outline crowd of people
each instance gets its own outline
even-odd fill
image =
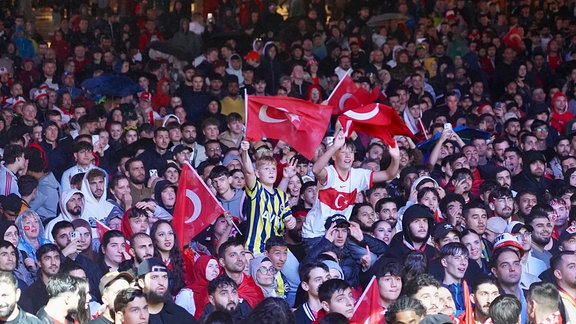
[[[193,13],[190,0],[58,2],[53,4],[53,39],[45,39],[36,31],[30,1],[3,5],[0,21],[0,156],[0,323],[157,324],[200,323],[428,323],[559,324],[576,323],[576,206],[576,97],[576,2],[564,0],[472,1],[356,1],[294,0],[278,3],[268,0],[204,0]],[[292,97],[326,106],[339,81],[348,76],[400,116],[413,136],[394,136],[394,146],[359,130],[345,135],[335,115],[312,159],[304,157],[287,142],[271,138],[246,138],[246,95]],[[173,222],[180,175],[186,165],[193,167],[226,212],[189,242],[174,235],[182,222]],[[287,17],[279,14],[279,6],[287,10]]]

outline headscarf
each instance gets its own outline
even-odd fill
[[[208,264],[210,260],[218,260],[211,256],[205,255],[201,255],[195,262],[194,267],[192,272],[192,276],[193,282],[189,287],[193,292],[194,301],[196,309],[194,316],[199,320],[204,310],[205,305],[209,302],[207,289],[209,282],[206,278],[206,269]]]
[[[92,229],[90,225],[86,220],[79,218],[80,219],[76,219],[71,222],[75,230],[76,229],[80,227],[84,227],[92,236]],[[91,260],[94,261],[96,260],[96,256],[93,251],[92,244],[93,243],[91,243],[89,248],[79,253],[82,255]]]
[[[162,92],[162,88],[163,84],[168,83],[169,83],[169,79],[167,78],[161,78],[158,82],[157,86],[156,93],[152,98],[152,108],[157,111],[162,107],[166,107],[170,102],[171,98],[169,94],[165,94]]]
[[[129,208],[129,209],[125,211],[121,219],[121,231],[124,235],[127,238],[131,238],[133,234],[134,234],[130,224],[129,218],[129,214],[132,209],[133,208]]]
[[[249,273],[252,278],[254,278],[255,283],[261,288],[264,295],[264,297],[276,297],[277,282],[275,278],[274,279],[272,285],[268,286],[262,286],[258,281],[256,276],[262,263],[266,261],[270,261],[269,258],[262,255],[256,257],[250,261],[249,269]]]
[[[16,226],[16,228],[18,228],[15,224],[14,222],[6,220],[0,220],[0,239],[4,240],[4,236],[7,230],[12,226]]]

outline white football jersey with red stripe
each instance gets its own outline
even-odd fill
[[[325,168],[327,172],[326,183],[318,183],[318,196],[314,205],[307,215],[302,234],[304,238],[311,238],[323,236],[325,232],[324,224],[327,218],[335,214],[341,214],[345,216],[349,219],[353,208],[356,197],[359,191],[363,191],[370,188],[372,185],[373,172],[371,170],[356,168],[352,168],[345,180],[339,176],[334,166],[330,165]]]

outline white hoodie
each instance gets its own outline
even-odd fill
[[[66,205],[71,198],[74,194],[78,194],[82,195],[83,204],[82,208],[79,219],[80,218],[88,220],[87,218],[83,217],[83,215],[85,204],[84,194],[80,190],[74,189],[63,191],[60,196],[59,203],[61,213],[47,224],[45,228],[45,237],[50,240],[54,242],[54,238],[51,233],[53,228],[55,224],[61,221],[67,221],[72,222],[75,218],[72,217],[67,210]]]

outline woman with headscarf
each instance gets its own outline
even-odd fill
[[[160,113],[160,109],[163,108],[168,109],[171,97],[170,94],[170,86],[168,78],[161,78],[158,82],[156,90],[156,94],[152,98],[152,108],[156,111]]]
[[[13,244],[18,251],[17,263],[16,267],[13,272],[14,274],[21,283],[19,281],[19,288],[22,289],[30,285],[34,282],[34,276],[33,272],[36,268],[33,259],[29,257],[27,253],[23,251],[18,249],[20,237],[19,236],[19,231],[17,227],[13,222],[2,220],[0,220],[0,238]],[[21,287],[22,283],[26,286]],[[29,267],[26,266],[27,263]]]
[[[96,262],[97,258],[97,253],[93,252],[99,248],[95,249],[93,245],[92,230],[91,226],[86,220],[82,219],[76,219],[71,222],[75,231],[79,232],[80,236],[80,241],[82,249],[83,250],[79,253],[92,261]]]
[[[52,242],[45,238],[44,227],[38,214],[34,211],[28,208],[17,217],[15,223],[19,231],[20,237],[18,248],[23,251],[37,263],[36,252],[39,247]]]
[[[209,282],[219,276],[221,271],[216,258],[211,256],[203,255],[196,260],[192,273],[193,282],[182,289],[175,298],[175,303],[186,309],[190,314],[194,315],[196,319],[200,319],[205,307],[209,302],[207,289]]]
[[[275,278],[276,272],[277,272],[269,258],[264,256],[265,255],[260,255],[251,260],[249,265],[249,269],[250,275],[261,289],[263,293],[265,298],[270,297],[278,297],[277,289],[278,287],[277,282]]]

